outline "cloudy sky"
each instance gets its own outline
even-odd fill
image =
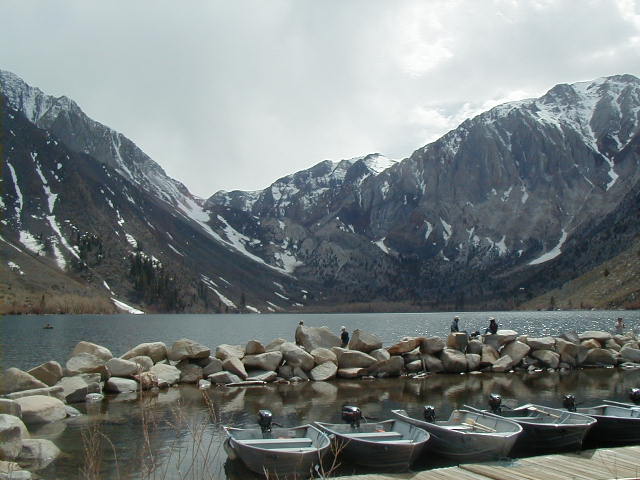
[[[70,1],[5,0],[0,3],[0,68],[12,71],[47,93],[72,97],[89,116],[126,135],[195,194],[206,197],[221,189],[261,190],[280,177],[327,159],[339,160],[378,151],[397,160],[438,137],[468,117],[504,101],[539,96],[558,83],[570,83],[623,72],[640,76],[640,0],[496,0],[396,1],[358,0],[249,0],[171,2],[155,0]]]

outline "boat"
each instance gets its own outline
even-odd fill
[[[587,433],[596,422],[596,420],[588,416],[581,414],[534,404],[527,404],[508,410],[504,410],[501,405],[501,399],[499,395],[492,394],[490,398],[491,411],[482,411],[488,415],[504,418],[516,422],[522,427],[523,431],[516,441],[513,451],[516,455],[558,451],[576,449],[580,449]],[[481,411],[472,407],[464,406],[473,411]]]
[[[54,328],[51,324],[47,324],[42,327],[44,329],[52,329]]]
[[[342,411],[342,417],[346,424],[337,424],[318,422],[313,422],[323,431],[333,436],[334,450],[340,456],[357,465],[377,469],[391,469],[395,471],[408,470],[410,466],[422,453],[423,449],[430,438],[429,432],[403,421],[395,419],[369,423],[361,423],[362,416],[360,411],[357,407],[345,406]]]
[[[327,435],[312,425],[305,425],[289,428],[272,426],[272,414],[267,410],[259,410],[259,427],[249,428],[223,427],[228,438],[225,442],[225,449],[230,459],[239,459],[252,471],[270,478],[285,479],[299,479],[311,477],[317,469],[321,469],[322,458],[330,451],[331,442]]]
[[[461,463],[476,462],[494,460],[508,456],[522,429],[520,425],[512,421],[478,412],[462,409],[454,410],[448,420],[436,420],[435,409],[428,405],[424,409],[425,420],[410,417],[405,410],[392,410],[393,417],[426,430],[430,435],[429,451],[436,455],[451,459]]]
[[[587,436],[587,441],[601,443],[630,444],[640,443],[640,406],[607,400],[603,400],[604,405],[576,408],[575,397],[572,395],[566,395],[563,400],[563,405],[567,410],[583,414],[593,418],[597,421]]]

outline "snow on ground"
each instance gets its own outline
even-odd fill
[[[522,195],[521,199],[521,203],[524,204],[525,204],[529,196],[525,185],[522,185],[521,188]]]
[[[245,305],[245,308],[250,311],[254,313],[261,313],[261,311],[254,307],[249,305]]]
[[[279,310],[283,310],[283,308],[279,306],[272,303],[273,302],[266,301],[267,304],[277,311]]]
[[[25,246],[28,250],[37,255],[41,255],[43,252],[43,247],[37,239],[29,232],[25,230],[19,230],[19,240],[21,244]]]
[[[386,237],[383,237],[377,241],[373,241],[372,243],[373,243],[379,248],[386,254],[388,254],[390,253],[389,248],[384,244]]]
[[[143,314],[146,313],[142,311],[128,305],[123,302],[120,301],[113,297],[111,299],[117,308],[123,310],[128,313],[133,314]]]
[[[291,300],[287,297],[283,295],[278,292],[273,292],[275,295],[287,301]]]
[[[167,246],[176,253],[181,256],[184,256],[184,254],[182,253],[170,244],[168,243],[167,242]]]
[[[107,282],[103,280],[103,284],[106,289],[111,292],[111,288],[110,287],[107,283]]]
[[[21,253],[25,253],[22,250],[10,242],[9,242],[0,235],[0,241],[2,241],[4,242],[15,249],[16,250]]]
[[[425,220],[424,222],[427,226],[427,228],[425,234],[425,240],[429,240],[428,239],[431,234],[433,230],[433,227],[431,223]]]
[[[235,304],[229,299],[219,292],[217,289],[209,287],[213,290],[225,306],[227,306],[231,308],[237,308]]]
[[[21,191],[19,187],[16,173],[14,168],[7,160],[6,164],[8,167],[12,177],[15,188],[16,194],[16,205],[15,209],[17,222],[20,223],[20,219],[21,213],[23,206],[23,197]]]
[[[138,244],[136,240],[133,236],[128,233],[125,232],[125,236],[127,240],[127,241],[134,249],[137,248]]]
[[[452,233],[452,228],[450,224],[449,224],[441,218],[440,219],[441,223],[443,227],[443,238],[445,242],[446,243],[447,243]]]
[[[365,158],[363,162],[367,167],[370,170],[376,175],[397,163],[397,161],[388,158],[384,156],[379,154],[370,155]]]
[[[7,264],[11,270],[20,274],[20,275],[24,275],[24,273],[18,264],[15,263],[11,261],[10,260]]]
[[[567,233],[563,228],[561,237],[557,245],[553,249],[528,263],[531,265],[535,265],[543,263],[555,258],[561,254],[561,248],[567,238]]]

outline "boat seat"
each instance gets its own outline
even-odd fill
[[[408,444],[413,443],[413,440],[409,439],[401,439],[397,440],[385,440],[384,443],[395,444]]]
[[[472,427],[467,426],[463,425],[447,425],[445,428],[449,430],[461,431],[465,431],[472,430]]]
[[[303,447],[299,448],[290,447],[286,448],[275,448],[272,450],[276,450],[279,452],[297,452],[301,453],[308,452],[312,452],[317,450],[317,448],[313,447]]]
[[[300,448],[311,447],[312,441],[310,438],[302,437],[292,438],[280,438],[258,439],[254,439],[240,440],[241,443],[260,448],[268,448],[272,449],[291,448],[297,449]]]
[[[371,432],[353,433],[348,435],[348,437],[365,440],[378,441],[387,441],[398,440],[402,439],[403,435],[398,432],[388,432]]]

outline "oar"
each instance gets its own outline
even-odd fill
[[[560,418],[560,416],[558,415],[547,412],[532,406],[526,408],[529,410],[535,411],[549,416],[550,416],[554,418]]]
[[[638,405],[627,403],[620,402],[608,400],[603,400],[603,403],[609,404],[622,407],[629,408],[640,408],[640,405]]]
[[[490,433],[494,433],[497,431],[494,429],[483,425],[472,419],[467,419],[467,422],[463,422],[461,423],[462,425],[469,426],[473,428],[477,428],[486,432]]]

